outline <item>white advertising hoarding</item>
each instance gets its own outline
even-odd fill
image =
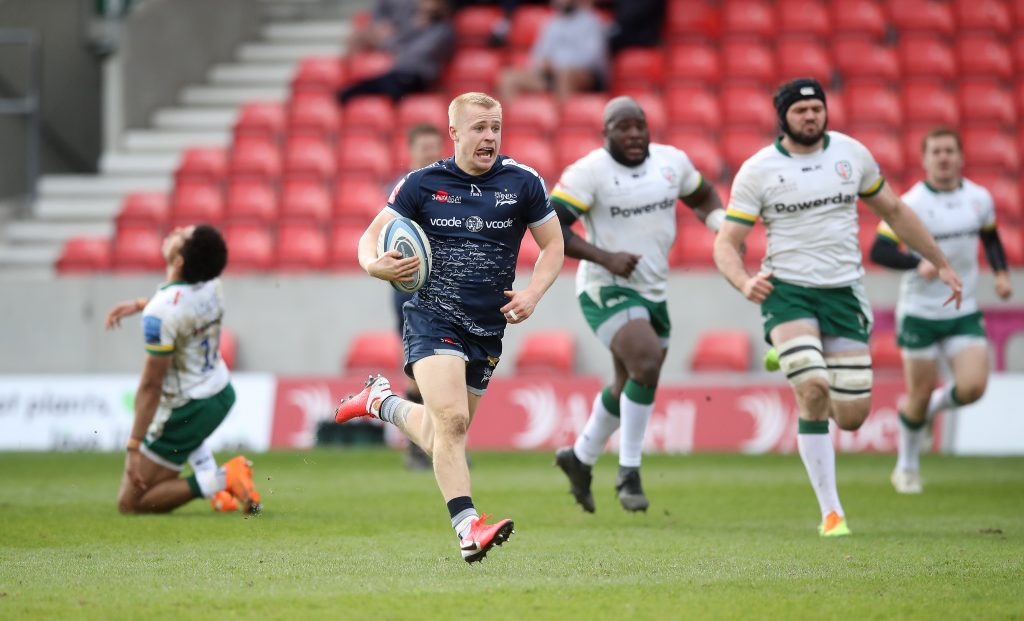
[[[962,455],[1024,455],[1024,374],[995,374],[990,378],[985,395],[977,403],[959,408],[954,423],[952,453]]]

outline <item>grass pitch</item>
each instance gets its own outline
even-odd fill
[[[213,513],[203,500],[165,516],[119,516],[114,503],[123,457],[91,454],[0,454],[0,619],[363,619],[596,620],[712,618],[914,619],[965,618],[1010,619],[1024,617],[1024,459],[924,458],[925,495],[897,496],[888,484],[892,456],[838,456],[840,489],[853,537],[823,541],[817,536],[818,508],[798,456],[646,456],[643,481],[653,506],[647,515],[622,512],[613,494],[615,458],[607,455],[595,471],[596,515],[583,514],[568,495],[568,485],[548,454],[475,453],[474,498],[479,509],[516,519],[517,533],[479,565],[464,564],[431,473],[404,472],[399,454],[383,450],[323,451],[255,455],[257,481],[264,498],[265,514],[255,518]]]

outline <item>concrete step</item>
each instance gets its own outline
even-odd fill
[[[61,197],[68,198],[105,198],[120,199],[125,193],[136,191],[170,191],[174,180],[168,175],[150,176],[115,176],[93,175],[46,175],[41,178],[39,186],[39,200]]]
[[[121,204],[120,199],[102,198],[87,199],[55,198],[48,198],[37,201],[34,210],[35,218],[39,221],[108,221],[114,218],[120,210]]]
[[[51,267],[59,257],[63,244],[44,243],[23,246],[9,245],[0,245],[0,266],[7,267]]]
[[[223,147],[229,144],[231,136],[230,132],[227,128],[218,130],[180,131],[171,132],[160,130],[130,130],[122,137],[122,145],[125,152],[129,152],[143,154],[147,152],[164,154],[171,153],[177,154],[185,149],[195,147]]]
[[[315,43],[336,44],[344,39],[349,31],[349,21],[328,21],[320,21],[285,23],[271,23],[263,29],[263,36],[268,42],[283,43]]]
[[[61,244],[69,238],[80,235],[87,236],[112,236],[114,232],[114,225],[113,221],[101,222],[70,222],[28,221],[11,222],[6,228],[6,240],[11,244],[34,244],[57,243]]]
[[[221,86],[276,86],[288,84],[293,74],[293,68],[292,64],[266,63],[247,63],[245,64],[222,64],[213,66],[208,74],[208,80],[211,84]]]
[[[21,283],[31,281],[51,281],[55,279],[57,275],[52,262],[46,266],[31,264],[22,265],[16,264],[7,264],[0,262],[0,281],[16,283]]]
[[[237,53],[237,58],[244,62],[261,62],[289,64],[293,65],[305,57],[314,56],[323,56],[340,55],[342,48],[342,42],[340,38],[336,43],[314,43],[310,44],[300,43],[289,44],[255,43],[242,44]]]
[[[191,86],[184,89],[180,97],[182,104],[196,106],[239,106],[245,103],[255,101],[269,101],[284,100],[288,95],[288,85],[273,86],[246,87],[238,86]]]
[[[237,115],[237,110],[233,107],[216,108],[212,107],[205,108],[161,108],[154,115],[152,123],[155,129],[170,131],[186,131],[229,130],[232,126]]]
[[[173,173],[177,166],[181,156],[178,152],[162,153],[131,153],[117,152],[115,153],[104,153],[100,160],[100,169],[103,174],[122,176],[140,176],[169,175]]]

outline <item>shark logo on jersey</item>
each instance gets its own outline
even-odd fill
[[[484,222],[482,218],[478,216],[471,216],[466,219],[465,224],[466,229],[473,233],[478,232],[484,228]]]
[[[495,207],[506,205],[516,205],[518,200],[518,196],[516,193],[502,192],[495,192]]]
[[[481,197],[482,193],[478,186],[474,184],[470,184],[470,197]]]
[[[852,166],[847,160],[841,160],[835,163],[835,169],[837,173],[843,180],[847,180],[851,179],[853,172]]]

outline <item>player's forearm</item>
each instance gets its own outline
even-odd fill
[[[564,249],[562,240],[558,239],[550,242],[542,248],[534,269],[527,289],[535,294],[538,300],[544,295],[557,278],[562,268],[564,260]]]
[[[908,246],[930,262],[937,268],[947,267],[949,264],[947,259],[918,216],[907,206],[901,204],[898,208],[893,210],[886,219],[887,223],[901,240]]]
[[[134,406],[134,420],[130,437],[141,440],[145,435],[155,415],[161,396],[161,384],[155,384],[149,381],[143,380],[140,384],[136,392]]]
[[[713,258],[717,268],[734,288],[741,291],[744,284],[750,276],[745,267],[739,247],[720,235],[716,237],[713,248]]]
[[[363,270],[370,274],[369,265],[377,259],[377,245],[376,238],[371,235],[369,230],[360,237],[357,248],[357,255],[359,264]]]

